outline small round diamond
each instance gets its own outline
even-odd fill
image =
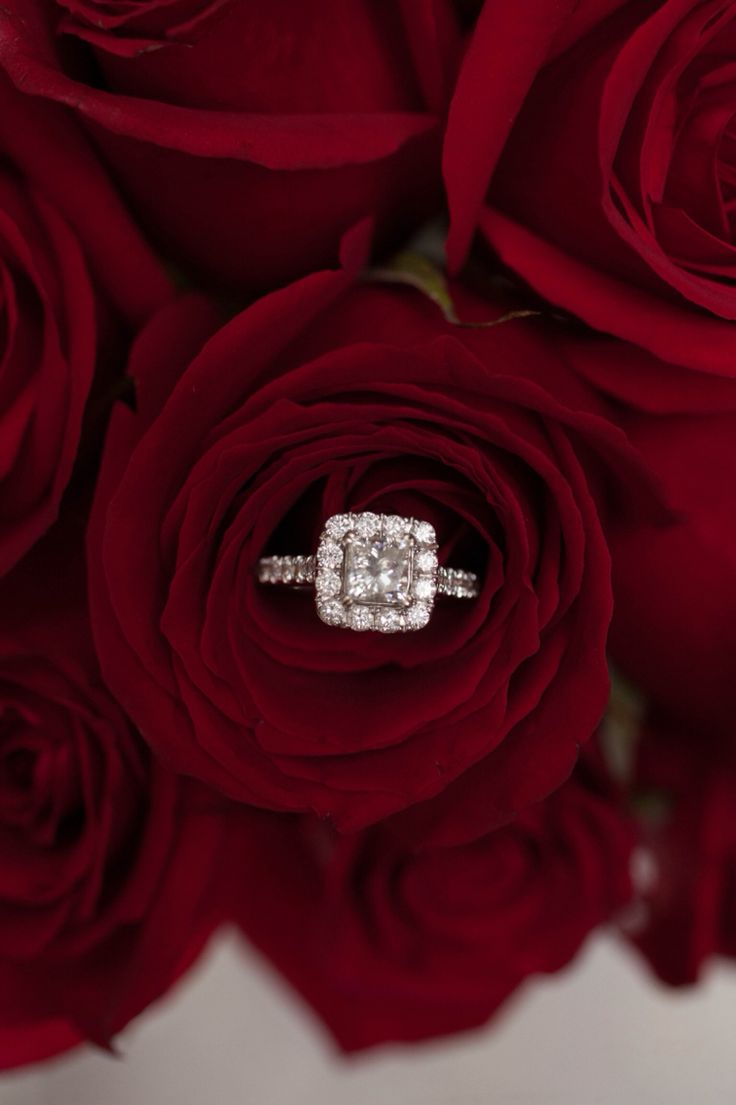
[[[368,539],[377,535],[380,529],[380,516],[369,512],[365,512],[356,516],[354,526],[355,531],[362,539]]]
[[[342,565],[343,557],[343,550],[339,545],[331,542],[324,542],[319,549],[318,557],[320,565],[327,568],[338,568]]]
[[[415,560],[415,566],[419,572],[432,572],[436,569],[438,561],[436,553],[430,550],[424,549],[416,553]]]
[[[330,517],[325,524],[325,532],[334,539],[338,540],[344,536],[352,527],[353,519],[351,515],[347,514],[341,514]]]
[[[386,633],[398,632],[402,627],[401,614],[396,610],[388,610],[379,611],[376,617],[376,628],[380,631]]]
[[[326,602],[318,604],[318,612],[321,619],[326,623],[332,626],[341,626],[345,625],[346,619],[346,611],[342,604],[336,600],[330,600]]]
[[[340,592],[341,586],[341,579],[339,575],[332,571],[327,570],[325,571],[320,571],[316,580],[316,589],[319,595],[326,597],[336,595]]]
[[[422,628],[428,624],[431,615],[431,611],[430,607],[422,603],[417,603],[408,610],[405,616],[407,627],[414,630]]]
[[[392,515],[383,517],[383,532],[387,539],[394,541],[401,539],[409,533],[411,529],[411,520],[399,516]]]
[[[413,592],[416,599],[425,600],[433,598],[436,592],[436,586],[433,580],[429,578],[419,578],[414,582]]]
[[[436,536],[434,528],[431,524],[425,521],[419,521],[415,520],[413,524],[413,532],[416,540],[419,544],[426,545],[432,545],[436,544]]]
[[[372,629],[374,625],[374,616],[373,612],[370,608],[363,606],[355,606],[349,611],[348,620],[351,629],[361,631]]]

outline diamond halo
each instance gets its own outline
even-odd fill
[[[437,536],[430,523],[410,518],[366,512],[335,515],[328,519],[320,537],[316,558],[315,585],[317,614],[327,625],[347,627],[357,631],[373,630],[384,633],[406,632],[422,628],[429,622],[438,588]]]
[[[316,555],[272,555],[261,557],[258,562],[258,581],[263,584],[284,584],[295,587],[314,587],[318,615],[327,625],[365,632],[397,633],[421,629],[428,625],[437,596],[474,600],[481,592],[476,572],[438,565],[438,546],[434,528],[429,522],[399,516],[363,512],[332,515],[325,523]]]

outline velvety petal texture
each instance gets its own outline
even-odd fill
[[[77,37],[102,50],[125,57],[133,57],[177,43],[193,46],[223,10],[232,0],[56,0],[66,13],[59,24],[59,32]]]
[[[119,340],[168,296],[166,282],[130,224],[101,169],[74,123],[55,105],[38,106],[16,92],[3,76],[0,80],[0,577],[7,572],[55,520],[77,456],[84,413],[97,362],[104,356],[108,375],[114,356],[108,345],[114,328]]]
[[[82,564],[77,538],[70,542],[57,528],[2,584],[0,639],[0,1066],[15,1066],[67,1048],[86,1038],[107,1047],[111,1036],[168,987],[190,963],[221,916],[226,823],[210,797],[157,764],[99,678],[87,622]]]
[[[6,573],[55,519],[75,460],[85,405],[92,381],[96,352],[95,301],[79,245],[66,225],[40,195],[28,194],[12,172],[0,169],[0,308],[4,322],[0,344],[0,575]]]
[[[141,335],[129,366],[137,388],[136,412],[120,407],[112,419],[89,534],[94,632],[105,677],[148,741],[171,763],[241,800],[282,810],[313,811],[346,830],[416,806],[406,822],[449,838],[476,836],[562,783],[601,716],[607,695],[605,644],[611,609],[609,558],[599,513],[618,485],[635,497],[642,472],[624,437],[597,413],[597,401],[554,352],[554,329],[528,319],[475,330],[447,325],[433,304],[415,292],[353,286],[349,260],[346,269],[316,274],[260,301],[213,334],[212,310],[204,301],[186,300],[162,312]],[[476,570],[482,581],[477,601],[439,603],[427,629],[394,637],[335,629],[318,620],[310,593],[258,585],[257,564],[261,555],[312,551],[326,517],[347,510],[396,513],[430,520],[439,534],[441,561]]]
[[[499,257],[544,297],[598,329],[627,338],[667,362],[719,376],[734,377],[732,320],[736,318],[736,239],[734,235],[734,155],[736,7],[732,0],[673,0],[615,5],[584,0],[566,22],[565,5],[540,3],[542,20],[510,18],[492,41],[494,64],[485,69],[474,60],[476,43],[494,13],[507,8],[497,0],[488,0],[480,17],[456,88],[445,147],[445,172],[453,221],[448,254],[456,267],[462,262],[473,227],[478,226]],[[494,114],[485,103],[495,87],[527,94],[513,104],[514,126],[509,130],[509,112]],[[523,51],[535,71],[516,67]],[[478,166],[480,150],[499,150]],[[626,396],[636,403],[636,386]]]
[[[648,717],[642,738],[635,782],[642,819],[641,843],[643,863],[637,865],[645,876],[639,886],[639,903],[632,917],[629,935],[659,977],[671,985],[694,984],[715,956],[736,957],[736,761],[733,752],[706,730],[683,724],[659,708]]]
[[[66,104],[86,120],[140,216],[168,254],[215,281],[255,291],[275,286],[336,259],[340,235],[362,216],[373,216],[384,245],[440,207],[441,128],[460,46],[450,0],[376,4],[367,0],[278,0],[270,4],[233,3],[221,4],[192,41],[131,54],[128,37],[134,26],[156,28],[156,40],[179,29],[182,3],[114,4],[131,18],[113,22],[90,18],[90,8],[111,7],[100,2],[74,3],[74,31],[86,40],[80,50],[67,50],[70,11],[38,0],[10,0],[0,13],[0,63],[23,91]]]
[[[659,528],[623,526],[611,534],[615,604],[609,647],[617,664],[643,690],[667,706],[676,718],[719,732],[733,742],[734,725],[733,690],[736,680],[736,514],[734,510],[736,479],[736,415],[673,415],[658,418],[631,413],[624,417],[625,428],[652,471],[659,477],[675,513],[673,523]]]
[[[593,929],[612,920],[667,983],[693,982],[713,956],[736,954],[736,0],[0,0],[0,1070],[40,1061],[87,1041],[111,1050],[114,1036],[189,969],[213,931],[234,922],[312,1006],[343,1050],[428,1038],[484,1024],[528,976],[562,969]],[[288,555],[308,562],[281,573]]]
[[[577,777],[540,805],[529,808],[509,826],[461,847],[410,849],[382,827],[349,837],[332,837],[320,823],[263,817],[257,846],[245,854],[244,867],[259,893],[244,893],[239,914],[244,933],[267,955],[314,1008],[342,1048],[350,1051],[389,1041],[416,1040],[482,1025],[528,976],[560,970],[571,959],[591,930],[612,918],[630,897],[629,860],[634,836],[611,798]],[[294,917],[299,917],[299,937],[293,935]]]

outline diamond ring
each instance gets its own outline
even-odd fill
[[[258,578],[262,584],[315,585],[317,615],[327,624],[359,631],[372,630],[387,633],[422,629],[429,621],[437,594],[470,600],[478,595],[478,576],[472,572],[438,566],[436,532],[430,523],[412,518],[363,512],[334,515],[326,521],[315,555],[263,557],[258,562]]]

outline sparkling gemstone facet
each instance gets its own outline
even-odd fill
[[[343,580],[343,597],[351,602],[400,607],[411,603],[411,584],[413,548],[410,539],[393,540],[383,537],[377,537],[366,541],[356,536],[347,543]]]
[[[436,586],[432,580],[427,578],[421,578],[416,581],[414,588],[414,594],[417,599],[423,600],[427,600],[434,597]]]
[[[380,631],[386,633],[398,632],[402,627],[402,615],[398,610],[389,607],[379,611],[376,617],[376,628]]]
[[[341,626],[345,624],[346,618],[346,612],[342,603],[338,600],[330,600],[321,604],[319,608],[319,612],[321,619],[330,625],[337,626]]]
[[[431,609],[428,605],[421,603],[416,603],[408,612],[406,616],[407,623],[410,629],[420,629],[427,625],[430,619]]]
[[[325,596],[331,596],[336,595],[340,592],[341,584],[340,576],[335,572],[326,570],[320,572],[317,577],[316,586],[318,594]]]
[[[356,606],[351,608],[348,614],[348,622],[351,629],[358,631],[365,631],[374,628],[374,613],[371,608],[363,606]]]
[[[338,568],[342,565],[343,557],[343,552],[340,545],[329,541],[325,541],[320,548],[318,556],[319,563],[327,568]]]
[[[422,545],[433,546],[436,540],[435,530],[431,524],[425,521],[415,520],[413,524],[413,531],[418,543]]]
[[[433,551],[424,549],[415,555],[415,565],[418,571],[423,572],[431,572],[435,570],[437,566],[437,554]]]

